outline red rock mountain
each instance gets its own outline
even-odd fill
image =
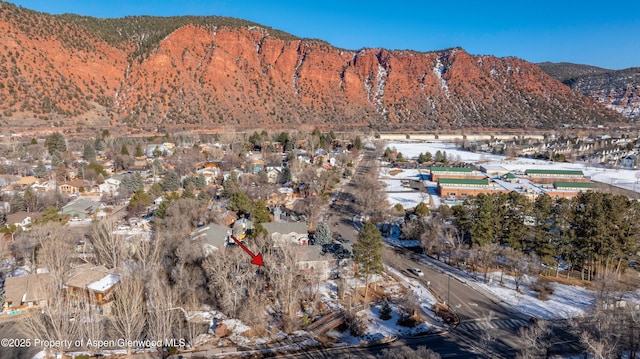
[[[378,49],[349,50],[339,49],[319,40],[299,39],[279,31],[241,20],[217,17],[202,17],[97,19],[70,15],[48,15],[0,2],[0,121],[5,127],[23,124],[55,126],[69,125],[106,126],[123,122],[142,128],[226,129],[275,128],[286,129],[319,126],[341,129],[356,127],[414,130],[474,128],[556,128],[565,123],[591,125],[626,121],[622,116],[573,91],[532,64],[519,59],[471,55],[459,48],[424,53]]]

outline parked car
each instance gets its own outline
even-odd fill
[[[424,274],[422,270],[418,268],[409,268],[408,271],[417,276],[420,277],[424,276]]]

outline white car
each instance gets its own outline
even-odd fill
[[[419,277],[425,276],[422,270],[418,268],[409,268],[408,271],[409,271],[413,274]]]

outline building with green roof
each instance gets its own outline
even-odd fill
[[[471,168],[465,167],[452,167],[436,166],[432,166],[430,170],[431,176],[431,181],[436,182],[442,178],[458,178],[481,179],[487,177],[480,172]]]
[[[438,181],[438,192],[442,198],[464,198],[477,195],[483,193],[507,193],[510,191],[487,178],[478,179],[470,178],[440,178]]]

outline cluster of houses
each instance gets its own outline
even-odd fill
[[[152,161],[159,153],[169,154],[177,150],[176,146],[170,143],[146,146],[143,151],[146,156],[136,157],[136,163],[125,173],[115,173],[112,161],[104,160],[99,162],[109,176],[98,181],[87,181],[77,177],[73,169],[68,170],[68,181],[57,183],[54,175],[37,178],[26,173],[22,176],[5,176],[0,178],[0,190],[7,198],[30,191],[55,191],[72,199],[58,210],[69,221],[69,225],[84,225],[117,211],[128,202],[127,198],[116,201],[105,200],[119,195],[124,178],[138,172],[145,181],[145,188],[160,180],[160,175],[153,170]],[[297,182],[296,173],[292,172],[289,184],[281,186],[266,198],[267,205],[273,209],[274,222],[261,224],[276,247],[290,246],[297,253],[299,272],[321,279],[328,278],[337,265],[336,260],[323,246],[313,245],[313,233],[305,222],[286,220],[285,212],[292,209],[299,191],[291,183]],[[120,279],[119,273],[99,265],[82,264],[76,266],[65,283],[65,289],[74,299],[87,299],[103,313],[108,314],[114,291]],[[5,299],[1,315],[20,315],[28,309],[47,303],[45,286],[48,275],[46,268],[40,268],[27,273],[7,277],[4,283]],[[191,234],[191,240],[200,242],[205,256],[236,245],[231,236],[243,242],[254,226],[248,219],[238,218],[227,210],[228,220],[223,221],[226,225],[203,222]],[[249,154],[241,169],[232,169],[239,175],[265,173],[269,183],[280,183],[285,169],[282,162],[267,162],[259,153],[254,155]],[[0,213],[6,221],[6,227],[17,226],[18,230],[27,231],[42,214],[23,211],[11,214],[10,202],[0,202]],[[206,162],[197,164],[190,175],[203,178],[206,186],[221,189],[222,180],[231,172],[222,171],[219,163]],[[134,218],[127,224],[119,226],[113,233],[123,239],[123,246],[131,236],[142,236],[149,240],[153,237],[148,219]],[[335,152],[318,150],[311,154],[298,151],[296,155],[300,162],[315,163],[319,171],[336,167]],[[153,201],[151,211],[162,201],[161,197]],[[4,240],[13,240],[13,233],[8,233]],[[217,209],[210,205],[209,209]]]

